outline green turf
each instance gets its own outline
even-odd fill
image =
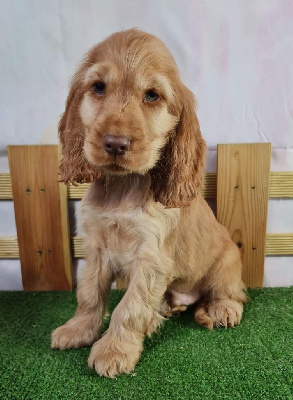
[[[222,399],[259,400],[292,399],[293,383],[293,341],[293,286],[292,288],[249,290],[250,302],[246,305],[242,323],[239,327],[227,330],[220,328],[211,332],[194,324],[192,310],[168,320],[157,334],[146,340],[142,357],[134,372],[130,375],[123,375],[113,380],[99,377],[86,366],[90,348],[64,351],[51,351],[50,346],[50,332],[71,317],[76,306],[75,293],[48,293],[0,292],[0,399],[78,399],[82,400],[91,399],[155,399]],[[118,303],[122,296],[121,292],[113,291],[111,295],[110,310]]]

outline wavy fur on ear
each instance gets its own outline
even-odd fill
[[[187,206],[197,195],[201,187],[205,160],[206,146],[201,134],[199,124],[195,110],[195,102],[193,94],[184,86],[183,87],[181,96],[182,100],[182,108],[179,122],[175,131],[170,137],[169,141],[163,150],[162,155],[157,165],[152,171],[152,185],[156,201],[160,201],[164,205],[169,208]]]
[[[70,183],[84,183],[93,181],[93,179],[100,176],[100,172],[88,163],[85,157],[83,148],[84,142],[84,127],[81,120],[79,112],[79,107],[83,96],[82,81],[88,60],[86,60],[73,77],[71,84],[69,93],[67,98],[65,111],[62,116],[59,123],[58,130],[60,140],[62,147],[63,158],[60,162],[59,166],[59,170],[61,177],[61,181],[67,184]]]

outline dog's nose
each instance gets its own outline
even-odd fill
[[[124,136],[116,136],[108,134],[104,136],[103,141],[104,146],[105,150],[108,154],[115,155],[124,155],[127,150],[129,149],[130,145],[130,141]]]

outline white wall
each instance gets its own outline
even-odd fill
[[[196,95],[199,106],[198,114],[203,134],[209,146],[208,169],[215,170],[216,143],[253,142],[271,142],[273,146],[272,170],[293,170],[293,0],[287,0],[115,0],[29,0],[0,0],[0,172],[8,172],[6,145],[13,144],[57,143],[56,130],[59,115],[63,112],[69,80],[83,54],[92,46],[113,32],[132,27],[136,27],[159,36],[167,45],[177,60],[183,80]],[[272,257],[266,259],[265,272],[265,286],[293,285],[292,257]],[[293,201],[275,200],[269,203],[268,232],[293,232]],[[22,289],[19,261],[0,260],[0,289]],[[12,203],[3,201],[0,204],[0,236],[16,236]]]

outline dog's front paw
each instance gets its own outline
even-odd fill
[[[112,378],[124,373],[128,374],[134,369],[140,357],[142,349],[142,345],[125,343],[120,339],[115,338],[110,338],[110,335],[106,334],[93,345],[88,361],[89,367],[96,370],[97,373],[101,376]]]
[[[92,345],[97,338],[97,334],[93,328],[87,321],[77,318],[72,318],[66,323],[53,331],[51,337],[51,349],[62,349],[78,348]]]

